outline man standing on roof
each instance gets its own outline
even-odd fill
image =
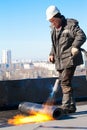
[[[77,66],[83,64],[82,54],[81,53],[80,48],[86,40],[86,36],[82,29],[79,27],[78,22],[77,20],[73,19],[66,19],[60,12],[56,6],[52,5],[47,8],[46,13],[47,20],[51,23],[51,34],[52,46],[51,51],[49,55],[49,61],[53,63],[55,63],[56,70],[59,72],[60,85],[61,85],[63,95],[62,102],[62,107],[65,113],[71,113],[76,111],[76,105],[73,96],[73,89],[71,83],[71,81],[73,77],[76,67]]]

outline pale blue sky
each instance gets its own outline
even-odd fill
[[[0,0],[0,59],[1,57],[3,48],[4,49],[10,49],[12,52],[12,59],[22,59],[41,60],[47,60],[48,58],[49,53],[51,45],[50,34],[50,30],[49,26],[50,24],[47,20],[46,22],[46,17],[45,13],[46,9],[49,5],[56,5],[59,9],[62,14],[67,18],[74,18],[78,20],[80,26],[84,31],[87,35],[87,0],[34,0],[36,1],[30,0]],[[83,49],[84,47],[87,51],[87,47],[86,42],[83,46]]]

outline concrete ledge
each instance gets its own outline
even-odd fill
[[[0,81],[0,107],[16,106],[21,102],[26,101],[39,103],[43,103],[48,98],[51,91],[51,87],[54,85],[56,78],[42,78],[40,79],[30,79],[16,80]],[[76,100],[79,101],[85,99],[83,100],[87,100],[87,84],[86,77],[84,76],[75,76],[73,79],[72,83],[74,88]],[[62,96],[61,89],[60,90],[57,95],[57,102],[60,102]]]

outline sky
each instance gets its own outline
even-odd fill
[[[17,59],[22,60],[20,59],[29,60],[48,60],[48,56],[51,48],[50,27],[49,29],[50,24],[46,19],[46,10],[48,6],[52,5],[56,5],[62,14],[67,18],[73,18],[78,20],[80,26],[87,35],[87,0],[33,0],[0,0],[0,60],[2,56],[2,50],[8,49],[11,50],[12,54],[12,58],[13,60]],[[86,43],[87,43],[86,41],[82,47],[86,49],[87,51],[87,47]]]

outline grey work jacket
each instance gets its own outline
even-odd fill
[[[77,20],[71,19],[65,19],[63,15],[63,25],[61,29],[59,30],[54,29],[56,28],[52,28],[51,35],[52,44],[52,48],[50,54],[50,55],[54,55],[55,61],[55,66],[57,70],[60,70],[74,66],[75,66],[83,64],[83,58],[81,53],[80,48],[82,45],[86,40],[86,36],[80,27],[79,28],[78,22]],[[79,49],[79,53],[76,56],[72,57],[71,50],[72,47],[75,47]]]

